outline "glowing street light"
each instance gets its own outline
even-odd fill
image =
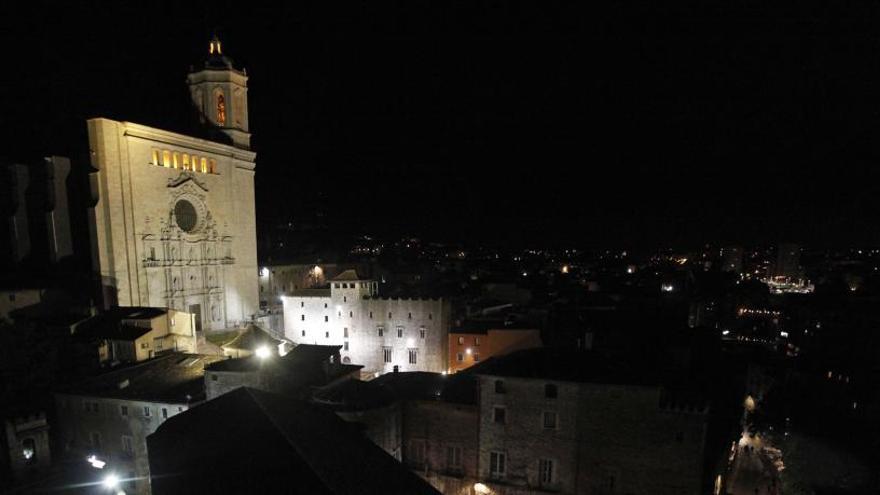
[[[114,489],[118,487],[120,481],[118,476],[114,473],[109,473],[104,479],[102,483],[105,488],[110,489]]]
[[[98,469],[103,469],[107,462],[97,459],[95,455],[90,455],[87,459],[91,466]]]
[[[263,359],[265,359],[271,356],[271,352],[267,346],[261,346],[257,348],[255,352],[258,358]]]
[[[475,483],[473,487],[475,492],[482,495],[482,494],[486,494],[487,495],[492,493],[490,488],[486,485],[478,482],[479,483]]]

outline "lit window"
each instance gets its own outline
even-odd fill
[[[159,164],[159,154],[158,150],[154,149],[152,151],[152,164],[156,166],[160,165]]]
[[[490,477],[495,478],[500,478],[504,476],[506,472],[506,454],[499,452],[490,452]]]
[[[173,168],[179,168],[180,160],[180,154],[177,152],[173,152]],[[183,168],[186,169],[186,167]]]
[[[208,168],[207,159],[204,157],[200,158],[201,170],[202,173],[206,173],[208,172]]]
[[[184,153],[182,155],[182,165],[185,170],[188,170],[190,165],[190,157],[188,154]]]
[[[170,151],[167,150],[163,150],[163,166],[167,168],[171,168],[171,155]]]
[[[464,337],[458,337],[458,343],[459,345],[463,345],[464,343]]]
[[[22,455],[28,464],[32,464],[36,462],[36,446],[35,441],[31,438],[27,438],[22,441]]]

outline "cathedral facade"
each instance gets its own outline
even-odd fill
[[[165,307],[194,313],[198,329],[220,329],[238,326],[258,313],[258,282],[254,198],[255,152],[251,151],[247,107],[247,74],[234,68],[230,60],[222,55],[220,42],[216,38],[210,43],[209,56],[204,66],[192,71],[187,78],[193,103],[205,125],[221,132],[222,140],[203,139],[128,122],[97,118],[87,121],[92,168],[96,169],[91,178],[92,197],[91,226],[93,262],[101,277],[106,299],[121,306]]]

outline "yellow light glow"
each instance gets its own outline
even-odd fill
[[[201,170],[203,173],[207,173],[207,159],[204,157],[203,157],[199,160],[201,160]]]
[[[173,155],[173,168],[177,168],[179,167],[180,159],[180,155],[178,152],[174,152]]]
[[[567,265],[563,265],[561,269],[561,272],[564,274],[568,274],[569,272],[569,266]]]
[[[152,151],[152,164],[156,166],[160,165],[159,164],[159,155],[158,150],[154,149]]]
[[[478,482],[479,483],[475,483],[473,487],[475,492],[480,494],[487,495],[492,493],[491,489],[486,485]]]
[[[189,155],[185,153],[183,154],[182,155],[182,161],[183,167],[184,169],[188,169],[189,165]]]
[[[171,167],[171,155],[169,151],[165,150],[164,150],[162,156],[163,154],[163,166],[167,168]]]

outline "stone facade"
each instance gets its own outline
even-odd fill
[[[443,299],[382,298],[377,295],[377,283],[370,280],[334,280],[330,283],[330,289],[295,290],[291,295],[281,297],[284,309],[284,337],[297,344],[342,345],[342,362],[363,365],[365,374],[379,374],[389,372],[396,368],[400,371],[446,371],[449,322],[449,302]]]
[[[251,320],[258,311],[258,298],[254,196],[255,153],[249,150],[247,111],[246,75],[233,68],[229,60],[217,53],[212,42],[212,52],[203,69],[189,74],[188,81],[194,104],[205,122],[228,136],[233,144],[223,144],[132,123],[96,118],[88,121],[91,161],[93,167],[91,223],[93,263],[101,275],[106,297],[110,303],[125,306],[169,307],[195,313],[198,328],[219,329],[234,327]]]
[[[51,465],[51,454],[49,436],[49,426],[44,412],[23,416],[19,416],[7,419],[4,423],[5,430],[3,438],[5,447],[11,475],[15,480],[22,480],[31,478],[38,475]]]
[[[93,454],[99,459],[107,462],[107,466],[124,479],[135,480],[126,482],[125,493],[149,494],[149,465],[146,446],[146,437],[151,434],[167,419],[188,409],[189,405],[185,403],[166,403],[82,396],[78,395],[56,394],[57,419],[60,442],[68,453],[78,454],[79,459]]]
[[[705,438],[708,420],[707,409],[674,409],[661,406],[661,387],[581,383],[481,375],[480,380],[480,443],[479,478],[497,494],[552,493],[604,494],[617,493],[653,495],[697,495],[702,493]]]

